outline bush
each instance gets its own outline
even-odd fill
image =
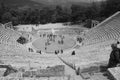
[[[21,36],[21,38],[20,36],[18,40],[17,41],[18,43],[23,44],[27,43],[29,41],[27,39]]]

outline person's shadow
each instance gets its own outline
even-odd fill
[[[108,78],[108,80],[115,80],[111,74],[109,73],[108,68],[107,66],[100,66],[100,72],[102,72],[104,74],[102,75]]]

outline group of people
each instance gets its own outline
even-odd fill
[[[62,45],[64,44],[64,40],[65,36],[63,35],[56,35],[51,33],[47,34],[48,33],[44,34],[46,33],[38,35],[43,38],[46,38],[46,40],[44,44],[46,46],[44,48],[47,53],[47,50],[49,49],[47,49],[49,45],[51,45],[53,43],[57,42],[57,44]],[[57,50],[53,51],[56,53],[54,54],[62,53],[63,53],[63,52],[62,48],[61,50]],[[60,37],[57,39],[55,38]],[[41,53],[41,52],[42,51],[38,52]]]
[[[60,41],[59,39],[57,43],[59,44],[63,44],[64,42],[64,38],[66,38],[62,35],[58,35],[50,34],[43,34],[41,35],[40,33],[40,37],[44,37],[43,38],[47,37],[47,41],[45,42],[45,46],[50,45],[51,42],[55,42],[56,41],[56,37],[60,36],[58,37],[60,37]]]
[[[30,52],[34,52],[32,48],[28,48],[29,53]]]
[[[83,38],[79,37],[78,36],[77,40],[80,44],[83,40]]]
[[[55,50],[55,54],[61,53],[62,55],[63,51],[62,49],[60,50]]]

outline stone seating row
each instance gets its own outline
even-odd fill
[[[102,41],[108,40],[111,39],[116,39],[117,40],[120,36],[120,17],[116,17],[112,19],[107,21],[101,25],[94,28],[87,32],[85,36],[85,40],[83,41],[85,45],[89,45],[101,42]]]

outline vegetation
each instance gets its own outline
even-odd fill
[[[20,36],[18,40],[17,41],[18,43],[23,44],[27,43],[28,41],[26,38],[21,36],[21,38]]]
[[[118,11],[120,11],[120,0],[107,0],[106,2],[102,4],[102,8],[103,8],[101,12],[101,16],[109,17],[111,15]]]
[[[98,4],[98,3],[93,2],[91,5],[92,6],[86,6],[88,7],[77,5],[72,5],[70,9],[68,10],[64,6],[64,8],[60,6],[56,6],[55,8],[48,7],[44,7],[39,9],[38,8],[34,9],[29,8],[22,10],[23,9],[10,8],[3,3],[0,4],[0,23],[5,23],[11,21],[12,21],[13,25],[24,24],[42,24],[51,23],[66,22],[70,22],[74,24],[83,23],[87,21],[85,20],[92,20],[92,19],[100,21],[104,20],[107,16],[108,17],[119,10],[120,10],[120,0],[108,0],[104,1]],[[89,27],[91,26],[87,26],[85,27]]]

